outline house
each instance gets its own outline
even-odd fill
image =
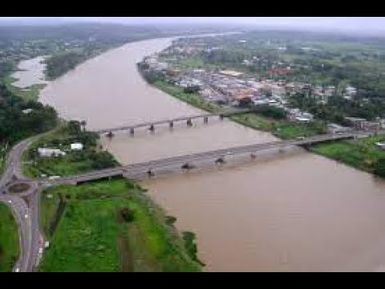
[[[22,110],[22,113],[27,114],[31,113],[33,110],[34,109],[28,108],[30,109],[26,109]]]
[[[63,156],[67,154],[59,149],[45,148],[38,148],[38,153],[40,157],[52,157]]]
[[[79,151],[83,149],[83,144],[81,143],[72,143],[70,146],[71,150],[74,150]]]

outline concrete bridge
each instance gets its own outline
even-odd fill
[[[278,141],[248,145],[210,151],[167,158],[132,164],[125,166],[118,167],[96,171],[76,176],[65,177],[54,180],[41,179],[40,181],[48,185],[69,184],[73,184],[117,176],[123,176],[130,179],[142,179],[147,176],[150,177],[158,172],[173,172],[183,170],[188,170],[197,166],[193,165],[202,162],[209,162],[219,164],[224,163],[226,156],[233,156],[237,155],[248,154],[251,158],[255,157],[254,153],[265,150],[272,149],[281,149],[285,147],[298,145],[303,146],[329,141],[367,136],[373,134],[373,132],[348,132],[350,133],[320,135],[301,139],[292,140]]]
[[[139,128],[147,128],[151,131],[155,131],[155,126],[167,124],[171,128],[173,128],[174,124],[178,122],[186,122],[186,126],[192,126],[192,120],[203,119],[203,123],[208,124],[209,118],[218,117],[221,119],[237,114],[251,112],[254,110],[250,109],[234,109],[225,112],[219,113],[206,113],[197,115],[189,116],[185,116],[176,118],[157,121],[151,122],[147,122],[141,123],[134,125],[123,126],[105,129],[93,131],[100,134],[106,133],[112,136],[112,132],[123,131],[130,131],[130,134],[133,135],[135,134],[135,130]]]

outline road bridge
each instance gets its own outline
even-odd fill
[[[192,120],[203,119],[203,123],[208,124],[209,118],[218,117],[221,119],[237,114],[251,112],[255,110],[249,109],[234,109],[219,113],[207,113],[195,115],[179,117],[178,118],[168,119],[150,122],[146,122],[133,125],[123,126],[104,129],[93,131],[100,134],[107,133],[108,135],[112,135],[112,133],[119,131],[129,131],[131,135],[134,135],[136,129],[143,128],[147,128],[151,131],[155,131],[155,126],[163,125],[167,125],[171,128],[173,128],[175,123],[180,122],[186,122],[186,126],[192,126]]]
[[[232,156],[244,154],[248,154],[252,157],[254,153],[265,150],[274,149],[281,149],[285,147],[298,145],[303,146],[329,141],[359,137],[360,136],[366,136],[372,134],[368,132],[350,132],[348,133],[319,135],[300,139],[292,140],[276,141],[235,147],[185,155],[155,160],[107,169],[100,170],[76,176],[65,177],[54,180],[41,179],[40,181],[49,185],[68,184],[75,184],[104,178],[108,178],[116,176],[123,176],[132,179],[139,179],[146,175],[151,176],[159,170],[175,171],[176,170],[193,168],[193,164],[202,161],[211,160],[216,163],[223,163],[223,159],[227,156]]]

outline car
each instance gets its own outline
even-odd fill
[[[15,272],[20,272],[20,270],[21,269],[17,268],[16,267]]]
[[[39,248],[39,254],[42,254],[43,252],[43,248]]]
[[[8,203],[12,204],[12,200],[8,200]]]
[[[26,220],[28,218],[28,214],[25,214],[24,218],[25,217]]]

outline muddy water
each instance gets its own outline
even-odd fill
[[[43,63],[44,59],[43,55],[35,58],[27,60],[21,61],[18,65],[19,70],[11,75],[18,80],[14,82],[11,84],[20,88],[26,88],[35,84],[46,84],[47,82],[45,79],[44,74],[45,64]]]
[[[385,269],[385,183],[367,174],[318,156],[295,149],[289,153],[271,154],[246,165],[221,168],[202,172],[163,177],[142,183],[149,189],[149,194],[172,215],[178,218],[177,226],[181,230],[190,230],[197,233],[200,258],[207,264],[206,271],[327,271],[362,270],[375,271]],[[171,40],[159,39],[132,43],[106,53],[85,63],[63,77],[49,84],[42,92],[42,102],[53,104],[64,118],[86,119],[89,128],[104,128],[199,113],[200,111],[176,100],[146,84],[138,74],[135,65],[141,58],[167,46]],[[102,142],[123,164],[244,144],[269,141],[275,139],[269,134],[255,131],[227,121],[212,120],[207,126],[195,121],[195,127],[185,128],[182,123],[170,131],[167,127],[157,128],[154,135],[145,130],[137,131],[134,138],[125,133],[119,134],[110,141],[103,138]]]

